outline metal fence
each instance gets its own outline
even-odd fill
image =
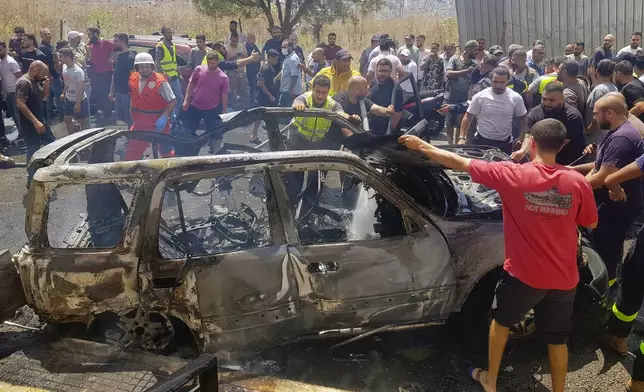
[[[604,35],[611,33],[615,35],[617,50],[629,44],[631,33],[643,31],[644,13],[644,0],[455,0],[458,20],[459,40],[462,46],[467,40],[485,36],[488,46],[498,44],[507,49],[510,44],[515,43],[530,47],[535,39],[543,39],[546,43],[546,51],[547,55],[562,54],[566,45],[578,41],[584,41],[586,45],[586,54],[590,54],[593,49],[601,44]]]

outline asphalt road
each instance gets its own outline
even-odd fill
[[[369,337],[335,350],[328,349],[332,342],[322,341],[294,344],[266,351],[238,366],[243,369],[328,387],[351,391],[387,392],[394,391],[481,391],[468,377],[468,369],[473,366],[484,366],[486,355],[485,337],[464,339],[452,336],[445,325],[411,331],[387,333]],[[575,391],[623,391],[632,362],[632,357],[623,358],[599,347],[589,335],[580,328],[574,332],[570,345],[570,370],[566,390]],[[512,341],[507,346],[498,391],[550,391],[546,349],[535,336],[524,339]],[[26,192],[26,168],[0,169],[0,183],[4,185],[0,203],[2,247],[15,252],[25,243],[23,197]],[[239,143],[248,139],[248,129],[227,134],[226,138]],[[638,349],[640,336],[633,334],[630,346],[632,351]],[[60,124],[52,128],[57,137],[65,135],[64,125]],[[24,155],[15,155],[16,162],[24,162]],[[403,384],[411,384],[411,389],[399,389]]]

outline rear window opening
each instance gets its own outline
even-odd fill
[[[49,245],[54,248],[113,248],[120,244],[127,221],[130,215],[136,185],[128,186],[109,183],[108,184],[66,185],[57,188],[54,192],[48,207],[47,230]]]

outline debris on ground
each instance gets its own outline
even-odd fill
[[[503,371],[507,373],[513,372],[514,370],[513,366],[508,366],[504,368]]]

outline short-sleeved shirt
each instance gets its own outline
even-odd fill
[[[419,74],[419,79],[421,79],[423,87],[429,90],[435,90],[439,89],[443,86],[444,82],[444,64],[443,60],[439,57],[432,57],[434,58],[428,56],[424,61],[424,69]]]
[[[583,75],[583,76],[587,75],[589,66],[589,59],[586,55],[582,54],[578,57],[574,56],[574,54],[567,57],[576,61],[580,68],[579,71],[579,75]]]
[[[565,102],[574,107],[581,113],[585,113],[587,98],[588,100],[589,92],[588,88],[582,80],[577,79],[576,82],[564,88],[564,98]]]
[[[245,46],[240,43],[235,47],[229,44],[226,47],[227,60],[237,60],[242,59],[246,57],[248,57]]]
[[[200,65],[194,70],[190,79],[190,84],[194,85],[191,105],[201,110],[209,110],[217,108],[220,104],[222,94],[228,94],[229,90],[229,77],[223,72],[219,68],[213,72],[209,71],[208,66]]]
[[[189,66],[193,71],[197,66],[202,65],[202,63],[209,50],[207,47],[206,50],[202,51],[197,47],[193,48],[192,47],[189,57]]]
[[[90,44],[91,52],[91,65],[93,73],[108,73],[113,71],[113,67],[110,61],[111,56],[114,51],[114,43],[108,40],[101,39],[95,44]]]
[[[503,141],[509,140],[512,133],[513,118],[524,116],[527,112],[523,99],[520,95],[510,89],[506,88],[502,94],[495,94],[490,86],[477,94],[473,97],[469,106],[467,112],[477,117],[477,133],[483,137],[489,139]]]
[[[270,38],[272,39],[267,40],[264,45],[262,49],[262,57],[266,59],[266,52],[271,49],[276,50],[279,54],[278,62],[275,66],[276,69],[281,70],[283,61],[285,57],[282,53],[281,47],[282,43],[282,39],[274,39]]]
[[[455,104],[465,102],[468,100],[469,87],[470,83],[470,75],[462,76],[455,79],[447,78],[445,89],[445,99],[446,103]],[[452,71],[459,71],[467,69],[477,64],[473,59],[466,63],[462,60],[461,56],[453,56],[449,61],[445,72]]]
[[[590,64],[590,66],[596,66],[601,60],[606,59],[611,59],[613,58],[613,54],[611,49],[606,50],[603,46],[599,46],[601,47],[596,48],[591,55]]]
[[[77,94],[80,88],[80,83],[85,81],[85,73],[80,66],[76,65],[72,67],[68,67],[65,65],[63,65],[63,79],[65,83],[65,99],[71,102],[77,102],[78,100],[82,101],[88,97],[84,89],[82,97],[78,97]]]
[[[595,163],[595,170],[599,171],[602,166],[611,166],[620,169],[636,160],[644,151],[644,142],[641,135],[629,121],[627,121],[615,130],[607,132],[599,143],[597,150],[597,155]],[[622,202],[613,202],[609,199],[607,191],[603,188],[597,190],[597,196],[598,202],[607,203],[607,207],[612,208],[629,210],[635,214],[639,214],[643,203],[642,199],[641,178],[630,180],[621,184],[627,196],[627,200]]]
[[[577,227],[593,225],[597,220],[597,211],[590,183],[578,172],[559,165],[550,166],[539,162],[517,164],[508,162],[488,163],[478,160],[472,160],[470,172],[473,181],[497,190],[503,201],[503,220],[505,247],[505,258],[504,269],[512,276],[529,286],[538,289],[570,290],[576,286],[579,280],[577,261],[578,238]]]
[[[404,67],[405,71],[412,75],[413,75],[415,81],[419,80],[418,79],[418,68],[417,64],[413,61],[409,61],[408,63],[404,65]],[[407,93],[412,93],[414,92],[413,87],[411,83],[411,80],[406,80],[401,84],[401,88]]]
[[[132,51],[126,51],[118,54],[115,60],[114,71],[114,76],[113,74],[115,92],[123,94],[129,93],[129,77],[134,68],[134,63],[136,55],[136,52]]]
[[[362,116],[360,108],[359,101],[356,103],[352,103],[349,98],[347,92],[341,92],[334,95],[333,99],[342,106],[344,112],[350,115],[357,115]],[[363,98],[365,105],[366,113],[368,114],[374,104],[368,97]]]
[[[526,130],[529,133],[534,124],[541,120],[550,118],[555,119],[563,123],[567,132],[566,139],[570,140],[560,151],[557,155],[556,160],[558,164],[565,165],[570,164],[582,156],[585,147],[584,122],[580,112],[575,108],[568,104],[564,103],[563,107],[555,111],[544,111],[542,105],[536,106],[529,112],[526,123]]]
[[[3,94],[8,94],[16,92],[16,84],[18,79],[15,75],[16,73],[21,72],[20,66],[16,60],[12,57],[10,55],[6,55],[4,59],[0,59],[0,81],[2,86],[2,90]]]
[[[644,83],[636,78],[627,84],[622,88],[621,92],[624,96],[629,110],[633,108],[633,106],[639,102],[644,100]],[[642,115],[637,116],[640,120],[644,121],[644,114],[640,114]]]
[[[380,54],[374,57],[370,62],[368,69],[369,72],[376,73],[377,68],[377,64],[381,59],[385,58],[391,61],[392,67],[391,78],[396,82],[399,78],[399,71],[404,69],[400,60],[397,56],[386,52],[387,53]]]
[[[293,92],[296,96],[302,94],[302,71],[298,68],[298,64],[300,63],[298,55],[294,52],[293,52],[284,59],[282,67],[282,72],[280,88],[280,92],[289,92],[291,88],[293,88]],[[298,78],[295,82],[295,86],[291,86],[293,76]]]
[[[32,51],[23,50],[20,55],[21,67],[23,74],[27,73],[31,64],[35,61],[41,61],[47,65],[47,58],[43,52],[38,49],[35,49]]]
[[[372,84],[369,97],[373,103],[383,107],[387,107],[393,103],[395,112],[401,112],[403,105],[403,91],[399,86],[395,86],[395,82],[390,77],[383,83],[379,83],[376,78]],[[378,135],[383,135],[387,132],[388,124],[390,119],[388,117],[370,116],[370,128],[372,133]],[[395,101],[392,103],[392,95],[394,87],[396,87]]]
[[[642,154],[638,159],[637,157],[636,163],[640,171],[644,172],[644,154]]]
[[[612,83],[602,83],[595,86],[588,96],[586,103],[586,109],[585,116],[586,124],[589,124],[593,117],[593,111],[595,103],[603,96],[610,92],[614,92],[618,91],[617,87]]]
[[[617,56],[619,56],[624,53],[630,53],[636,55],[637,55],[638,51],[640,51],[643,49],[640,47],[638,47],[634,49],[629,45],[621,49],[617,52]]]
[[[409,55],[410,60],[416,63],[417,64],[419,64],[420,58],[420,53],[417,47],[416,47],[413,43],[411,47],[404,45],[400,46],[398,50],[397,51],[397,55],[400,56],[400,54],[404,49],[408,49],[410,52],[410,57]]]
[[[24,99],[29,110],[40,122],[44,122],[44,106],[42,103],[42,86],[35,80],[30,79],[28,75],[24,75],[18,79],[16,86],[16,99]],[[30,120],[20,111],[20,125],[23,130],[35,132],[35,128]]]
[[[276,100],[278,98],[279,90],[279,86],[274,80],[278,73],[276,69],[273,66],[266,64],[261,69],[257,76],[257,83],[263,82],[265,86],[273,96]],[[257,91],[258,100],[263,104],[270,105],[270,99],[266,95],[262,89],[258,88]]]
[[[382,51],[380,47],[378,46],[374,48],[373,49],[369,54],[369,58],[368,59],[370,63],[371,61],[371,60],[382,53]],[[389,49],[387,52],[391,54],[395,55],[395,51],[392,50],[394,49]]]
[[[58,79],[60,76],[58,72],[56,72],[55,65],[54,57],[55,55],[55,51],[53,47],[49,44],[45,42],[41,42],[41,44],[37,48],[44,54],[47,59],[46,63],[48,67],[53,78]]]
[[[337,53],[339,51],[343,48],[338,45],[336,45],[332,47],[328,45],[327,45],[324,50],[324,54],[327,64],[331,63],[334,60]]]

